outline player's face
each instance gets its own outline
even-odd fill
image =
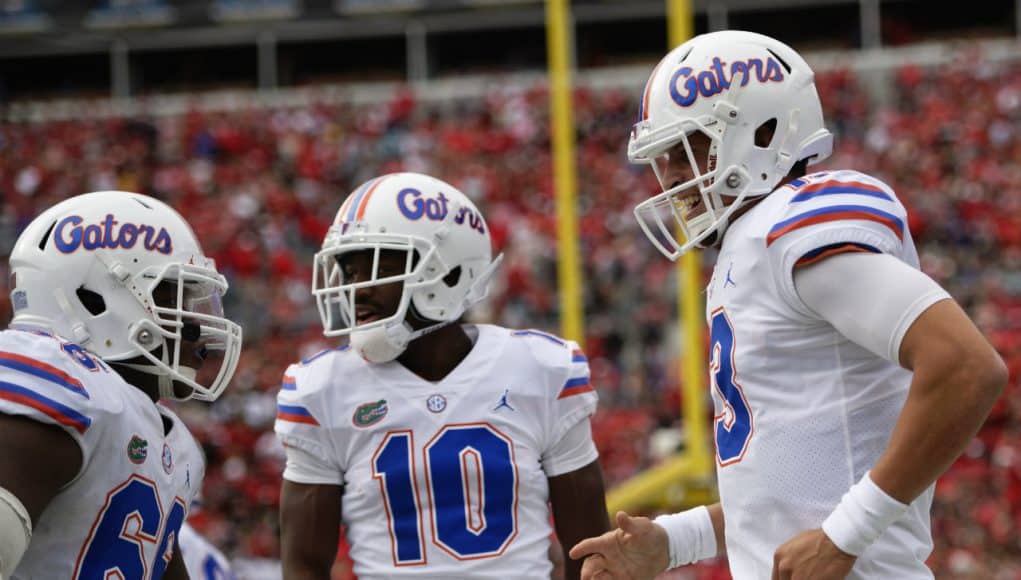
[[[206,347],[206,341],[211,339],[201,337],[201,329],[199,324],[184,317],[183,327],[180,331],[182,339],[180,354],[180,367],[193,370],[203,383],[204,378],[199,375],[209,352]],[[134,358],[114,363],[118,372],[128,382],[148,393],[154,400],[158,399],[158,376],[136,370],[124,365],[138,365],[147,366],[151,365],[150,360],[140,355]],[[177,308],[182,297],[187,302],[189,295],[189,289],[186,284],[183,294],[179,292],[177,283],[165,280],[157,285],[152,294],[157,305],[167,308]],[[171,338],[166,338],[163,345],[151,352],[155,357],[172,362],[177,342]],[[192,388],[178,381],[174,381],[175,396],[185,398],[191,395]],[[168,349],[165,357],[164,348]],[[173,327],[167,330],[174,331]]]
[[[380,250],[378,266],[374,276],[374,250],[363,250],[341,254],[338,258],[344,284],[360,283],[372,280],[404,275],[408,267],[406,252],[395,250]],[[403,291],[403,282],[398,281],[390,283],[370,285],[355,290],[355,325],[364,325],[393,315],[399,307]]]
[[[663,174],[663,189],[673,188],[690,181],[696,176],[684,146],[683,142],[679,142],[668,151],[666,167]],[[705,175],[709,169],[709,160],[711,142],[708,136],[700,132],[696,131],[688,136],[688,142],[700,175]],[[707,209],[697,186],[693,185],[687,190],[680,192],[683,206],[683,216],[688,220],[705,213]]]
[[[181,332],[182,342],[180,352],[180,366],[194,370],[198,376],[209,353],[206,347],[207,338],[201,336],[200,325],[195,321],[184,317]],[[186,283],[183,292],[179,292],[178,284],[173,282],[164,280],[153,290],[153,297],[156,303],[163,307],[176,309],[180,307],[179,300],[189,301],[190,290]],[[177,396],[189,396],[191,388],[175,381],[174,389]],[[169,352],[168,357],[172,359],[176,346],[176,340],[168,338],[165,344]],[[162,353],[155,353],[158,357]]]

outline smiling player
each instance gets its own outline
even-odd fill
[[[288,452],[281,502],[283,564],[286,578],[329,578],[342,518],[358,578],[549,578],[550,503],[559,540],[567,547],[583,537],[608,529],[602,477],[588,419],[597,406],[586,357],[576,344],[539,331],[514,331],[495,326],[461,323],[465,310],[486,296],[489,279],[495,269],[487,223],[469,199],[451,185],[425,175],[403,173],[381,176],[360,186],[345,200],[315,262],[314,294],[327,336],[349,336],[351,344],[317,354],[287,369],[279,396],[277,431]],[[579,566],[575,562],[567,575],[576,579]]]

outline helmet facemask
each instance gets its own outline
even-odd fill
[[[108,361],[142,372],[158,376],[160,397],[181,400],[191,398],[213,402],[223,392],[236,369],[240,354],[242,332],[240,326],[224,317],[222,298],[227,289],[227,281],[214,268],[204,265],[169,263],[158,269],[151,268],[124,282],[132,293],[142,298],[143,305],[149,305],[152,316],[140,319],[130,326],[128,341],[149,364],[112,360]],[[175,383],[184,384],[189,392],[184,395]]]
[[[703,247],[716,240],[715,233],[724,216],[729,217],[728,206],[720,192],[721,188],[717,178],[720,173],[717,156],[722,133],[710,130],[699,120],[689,119],[677,126],[674,140],[658,144],[659,153],[642,152],[645,162],[650,165],[661,187],[661,192],[638,204],[633,212],[646,235],[660,252],[673,260],[692,247]],[[671,172],[671,164],[691,168],[685,175],[690,177],[680,183]],[[693,147],[699,141],[709,145]],[[683,157],[679,162],[677,156]]]
[[[380,234],[329,235],[322,251],[315,256],[313,291],[326,336],[351,336],[352,344],[371,362],[386,362],[399,356],[412,340],[449,323],[454,320],[439,321],[420,329],[413,329],[406,319],[416,290],[443,283],[443,278],[451,271],[438,255],[435,245],[424,239],[412,236]],[[373,320],[359,321],[371,308],[369,304],[360,303],[358,294],[361,289],[385,286],[392,284],[401,284],[400,296],[392,313],[373,312]],[[366,274],[356,281],[345,275],[344,259],[360,252],[367,253],[369,266]],[[384,259],[385,253],[395,253],[401,257]],[[400,267],[394,267],[397,262],[402,263]]]

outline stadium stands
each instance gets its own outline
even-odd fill
[[[236,558],[274,558],[277,553],[277,502],[282,453],[271,431],[281,373],[288,363],[326,347],[310,299],[311,257],[346,192],[372,175],[404,169],[431,172],[455,184],[486,208],[496,245],[508,255],[492,299],[478,317],[510,325],[557,329],[556,265],[546,92],[540,84],[496,88],[477,98],[424,102],[408,89],[375,104],[322,103],[307,107],[234,107],[232,111],[204,112],[0,124],[0,190],[5,195],[0,225],[0,254],[7,255],[15,235],[39,210],[70,194],[99,189],[141,190],[170,201],[195,227],[233,286],[227,307],[246,328],[246,348],[233,387],[214,406],[187,405],[181,411],[202,442],[209,459],[203,511],[194,526]],[[964,456],[938,484],[934,520],[935,550],[931,562],[939,578],[1018,578],[1021,570],[1021,404],[1021,170],[1021,64],[985,61],[979,52],[965,50],[954,64],[929,68],[908,65],[897,70],[887,104],[877,107],[856,74],[837,68],[820,76],[819,88],[840,147],[826,168],[852,167],[877,174],[895,187],[909,209],[923,267],[967,308],[1009,363],[1012,381],[988,424]],[[581,246],[584,257],[587,350],[603,405],[595,427],[609,484],[620,482],[655,461],[649,440],[655,430],[677,428],[679,403],[675,337],[669,324],[676,295],[670,265],[651,249],[631,217],[632,205],[657,187],[648,170],[627,165],[622,147],[637,109],[637,91],[578,89],[574,102],[578,133]],[[727,578],[723,566],[707,563],[679,578]],[[6,274],[0,277],[0,318],[10,317]]]

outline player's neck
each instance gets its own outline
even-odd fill
[[[472,341],[461,325],[455,323],[443,327],[411,342],[397,361],[415,374],[427,381],[438,381],[443,379],[461,363],[471,350],[473,345]]]
[[[111,363],[111,367],[124,381],[145,393],[154,403],[158,402],[159,398],[158,377],[117,363]]]

